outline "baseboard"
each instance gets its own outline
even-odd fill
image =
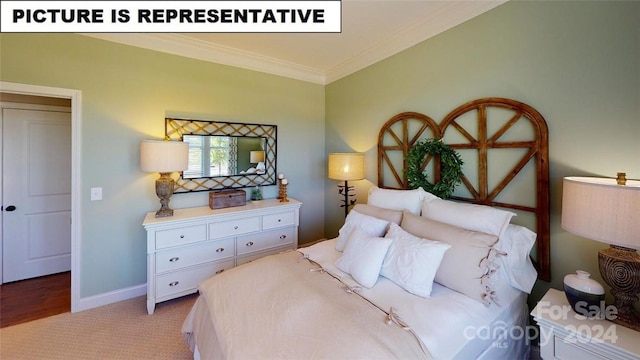
[[[84,298],[80,298],[77,304],[72,304],[71,312],[78,312],[98,307],[141,296],[146,295],[147,287],[146,283],[139,285],[130,287]]]

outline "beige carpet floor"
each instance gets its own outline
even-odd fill
[[[182,324],[198,295],[193,295],[157,304],[154,315],[148,315],[146,309],[146,297],[139,297],[109,305],[76,313],[66,313],[0,329],[0,359],[5,360],[40,359],[44,360],[55,359],[142,359],[192,359],[192,354],[183,339],[180,332]]]

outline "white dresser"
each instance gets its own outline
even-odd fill
[[[209,277],[236,266],[267,255],[297,248],[298,242],[299,210],[302,203],[290,198],[288,202],[281,202],[277,199],[269,199],[257,202],[249,202],[244,206],[212,210],[208,206],[184,209],[175,209],[173,217],[155,218],[155,212],[147,213],[143,225],[147,233],[147,309],[149,314],[153,314],[156,303],[196,292],[198,284]]]

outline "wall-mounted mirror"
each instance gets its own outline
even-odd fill
[[[189,168],[176,180],[175,193],[215,190],[229,188],[239,188],[260,185],[274,185],[276,181],[276,160],[277,126],[272,125],[219,122],[187,119],[165,118],[165,131],[167,139],[185,141],[189,143]]]

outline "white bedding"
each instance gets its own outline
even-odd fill
[[[508,337],[503,339],[486,336],[485,330],[490,330],[489,335],[502,329],[509,330],[513,324],[525,329],[528,320],[527,315],[526,294],[514,289],[503,282],[499,282],[497,291],[500,295],[500,306],[493,305],[486,307],[481,303],[434,282],[431,297],[426,299],[408,293],[386,278],[380,277],[376,285],[370,289],[362,288],[359,293],[382,308],[394,307],[403,320],[415,331],[435,359],[476,359],[489,347],[494,347],[491,359],[522,359],[523,353],[528,352],[528,347],[520,341],[514,341]],[[317,244],[311,247],[299,249],[327,270],[351,286],[358,285],[351,277],[335,267],[334,262],[341,254],[334,249],[336,240],[332,239]],[[503,352],[504,356],[495,356]],[[481,333],[476,336],[476,329]]]
[[[207,358],[232,359],[352,359],[356,358],[385,359],[391,358],[412,359],[429,359],[416,338],[399,326],[385,323],[385,314],[357,295],[344,291],[340,282],[325,273],[309,271],[318,267],[306,259],[298,252],[291,251],[277,256],[268,256],[205,281],[200,286],[200,295],[205,301],[212,322],[218,349],[200,349],[202,355],[207,354]]]
[[[501,295],[500,306],[493,305],[487,308],[482,303],[435,283],[431,297],[426,299],[408,293],[389,280],[381,277],[373,288],[357,290],[361,295],[382,309],[393,309],[417,336],[435,359],[520,359],[527,358],[528,346],[524,337],[494,335],[501,330],[507,331],[507,335],[518,335],[522,332],[510,331],[516,326],[524,330],[527,322],[526,294],[503,284],[498,290]],[[216,326],[211,319],[210,304],[205,303],[206,296],[201,296],[185,321],[183,328],[184,336],[194,352],[194,358],[213,359],[224,359],[229,355],[218,342]],[[353,279],[336,268],[334,262],[341,254],[335,250],[335,240],[328,240],[300,250],[320,265],[328,272],[338,277],[345,283],[351,286],[358,286]],[[317,304],[301,311],[312,313],[319,310]],[[333,331],[330,325],[317,323],[320,328],[324,327],[329,332]],[[301,323],[300,327],[306,329],[313,324]],[[265,352],[263,358],[274,358]],[[371,358],[365,351],[361,357]],[[280,354],[278,358],[287,358],[286,354]],[[253,325],[254,319],[245,319]],[[321,313],[319,319],[329,315]],[[274,334],[264,334],[265,339]],[[262,346],[268,346],[267,340]],[[384,322],[384,318],[376,321]]]

